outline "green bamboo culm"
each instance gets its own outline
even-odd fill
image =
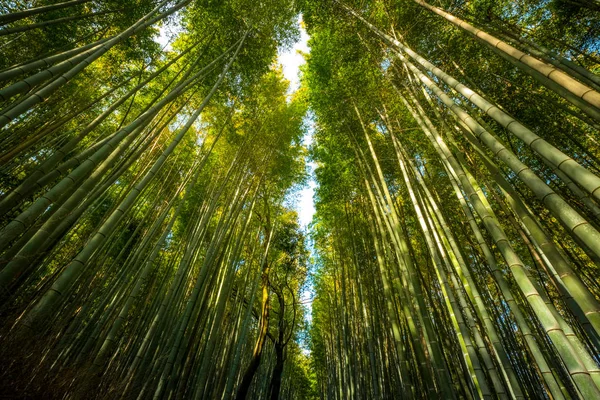
[[[589,399],[600,398],[600,60],[597,53],[600,11],[598,1],[479,2],[402,0],[289,0],[204,2],[185,0],[94,1],[90,0],[25,1],[0,3],[0,393],[6,398],[179,399]]]

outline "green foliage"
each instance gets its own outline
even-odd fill
[[[0,393],[15,397],[128,398],[254,398],[316,399],[385,398],[597,398],[600,394],[597,364],[600,347],[600,207],[595,182],[600,171],[598,91],[600,7],[593,0],[443,1],[185,0],[77,1],[43,0],[0,3],[0,308]],[[292,94],[275,57],[299,38],[299,14],[311,38],[300,90]],[[308,233],[299,226],[297,213],[284,205],[307,184],[307,159],[316,162],[315,216]],[[117,37],[86,53],[83,46]],[[311,149],[302,143],[314,123]],[[168,47],[155,41],[171,31]],[[471,25],[492,36],[486,43]],[[126,35],[137,22],[149,25]],[[59,6],[39,13],[35,7]]]

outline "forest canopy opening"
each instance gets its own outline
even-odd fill
[[[600,3],[596,0],[495,1],[417,0],[225,0],[27,0],[0,2],[0,398],[111,399],[398,399],[600,399]]]

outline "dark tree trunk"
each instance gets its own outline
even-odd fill
[[[247,396],[251,384],[255,374],[259,367],[262,355],[262,351],[260,353],[254,356],[251,361],[247,369],[241,382],[236,396],[236,400],[245,400]]]
[[[279,329],[277,341],[275,342],[276,362],[270,384],[270,399],[275,400],[279,398],[284,365],[284,350],[287,343],[284,338],[285,336],[285,299],[281,290],[275,290],[279,301]]]
[[[269,266],[265,258],[265,262],[263,266],[262,287],[262,306],[261,317],[259,327],[259,333],[253,353],[252,359],[248,367],[245,372],[237,392],[236,400],[245,400],[247,396],[251,384],[260,364],[262,353],[268,332],[269,308],[269,283],[268,278],[269,270]],[[265,250],[268,250],[268,243],[265,243]],[[270,237],[270,229],[268,234],[267,237]]]
[[[270,386],[271,386],[271,390],[270,397],[271,400],[278,400],[279,398],[285,359],[284,358],[284,347],[278,343],[275,348],[276,352],[276,363],[274,368]]]

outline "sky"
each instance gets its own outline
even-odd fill
[[[300,16],[298,22],[300,29],[300,39],[291,49],[283,49],[279,51],[277,62],[282,65],[284,77],[290,82],[290,86],[289,90],[290,94],[298,90],[300,83],[300,66],[304,64],[305,60],[302,53],[308,53],[310,49],[307,44],[309,37],[302,25]],[[315,210],[313,200],[315,184],[313,172],[314,172],[314,163],[310,162],[307,166],[310,178],[309,179],[308,186],[301,190],[298,197],[293,206],[298,213],[300,226],[306,228],[311,221]],[[308,147],[312,141],[312,122],[307,120],[309,127],[303,139],[304,145]]]
[[[306,62],[302,53],[307,54],[310,50],[307,44],[309,38],[301,22],[301,16],[297,20],[300,27],[300,40],[290,49],[279,51],[277,62],[282,65],[284,77],[290,82],[290,86],[289,90],[290,94],[298,90],[300,83],[300,66]],[[298,197],[291,202],[291,206],[297,211],[300,225],[308,232],[310,223],[315,212],[313,197],[316,184],[314,176],[315,163],[310,161],[307,165],[309,176],[308,184],[298,193]],[[310,279],[308,286],[301,296],[300,301],[308,308],[304,318],[310,323],[312,318],[312,299],[314,295],[314,289]],[[307,115],[306,120],[308,127],[307,131],[303,138],[303,144],[308,147],[312,143],[313,125],[313,120]],[[301,349],[305,355],[310,354],[310,349],[301,345]],[[308,248],[312,253],[313,249],[308,238]]]
[[[285,77],[290,83],[290,92],[294,92],[298,89],[300,84],[299,71],[300,66],[305,63],[305,59],[301,53],[308,53],[309,49],[307,43],[309,38],[301,23],[301,17],[299,17],[298,22],[300,26],[300,40],[294,44],[293,48],[285,50],[280,50],[278,54],[278,61],[283,67],[283,73]]]

